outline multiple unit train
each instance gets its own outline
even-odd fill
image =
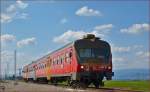
[[[111,80],[114,74],[112,71],[112,59],[111,48],[109,44],[105,41],[104,41],[92,34],[87,34],[87,35],[82,38],[84,39],[79,39],[73,42],[68,44],[61,48],[37,60],[23,67],[23,77],[25,81],[41,81],[50,82],[55,84],[58,82],[67,81],[67,83],[71,86],[75,88],[78,87],[88,87],[92,82],[96,88],[99,88],[99,86],[103,86],[104,85],[103,81],[105,77],[106,80]]]

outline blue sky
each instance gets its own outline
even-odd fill
[[[19,68],[26,64],[27,64],[46,54],[59,48],[71,41],[81,38],[84,34],[91,33],[95,34],[95,35],[100,37],[104,40],[108,41],[112,47],[113,59],[113,63],[114,69],[145,69],[149,69],[149,56],[150,58],[149,51],[149,20],[149,9],[148,0],[142,1],[97,1],[85,1],[87,2],[79,1],[44,1],[40,0],[36,1],[22,1],[20,0],[16,1],[10,0],[12,1],[2,1],[1,5],[2,9],[1,14],[1,29],[2,33],[1,37],[2,47],[2,70],[4,71],[6,68],[6,64],[8,61],[11,71],[13,68],[13,53],[14,49],[17,49],[17,67]]]

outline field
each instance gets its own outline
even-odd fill
[[[134,81],[131,80],[127,81],[105,81],[105,87],[112,88],[120,88],[132,90],[144,91],[145,92],[150,92],[150,81],[143,81],[145,80],[139,81]]]

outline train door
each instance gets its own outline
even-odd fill
[[[50,57],[47,58],[46,67],[46,72],[47,80],[50,80],[50,71],[51,59]]]
[[[70,71],[69,72],[71,73],[73,69],[72,70],[73,66],[72,67],[73,59],[73,50],[71,48],[69,54],[70,62],[69,60]]]
[[[33,79],[35,82],[36,78],[36,69],[34,68],[36,68],[34,64],[33,69]]]
[[[71,47],[67,53],[66,59],[67,65],[67,72],[70,73],[72,72],[72,63],[71,65],[72,61],[72,50]]]

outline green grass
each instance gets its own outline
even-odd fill
[[[139,91],[150,92],[150,81],[146,80],[148,81],[145,80],[137,81],[129,81],[131,80],[127,81],[116,81],[118,80],[114,81],[115,80],[111,81],[105,81],[105,87],[112,88],[122,88],[126,89]]]

